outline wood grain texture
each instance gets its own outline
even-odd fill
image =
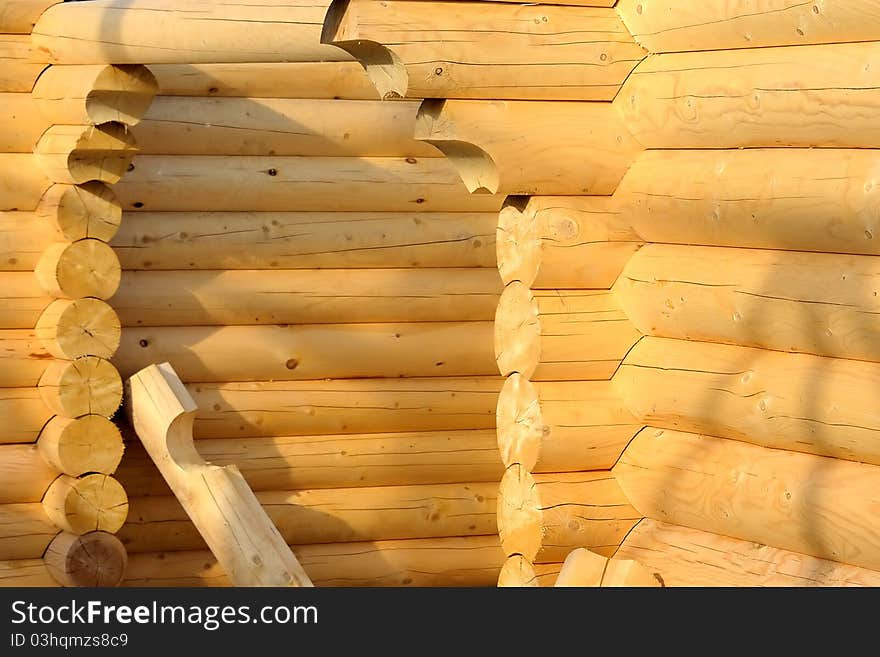
[[[0,443],[4,444],[21,443],[32,443],[36,441],[42,429],[54,414],[46,405],[41,397],[39,390],[35,386],[25,388],[0,388],[0,417],[3,421],[0,425]]]
[[[0,33],[7,34],[18,34],[27,35],[31,33],[34,25],[45,10],[55,4],[57,0],[1,0],[0,5]]]
[[[6,560],[29,559],[39,559],[43,554],[46,548],[59,530],[49,518],[40,503],[30,503],[0,504],[0,559]]]
[[[29,153],[0,153],[0,211],[32,211],[36,209],[43,194],[52,184],[46,176],[33,155]]]
[[[0,504],[39,502],[50,485],[59,474],[58,470],[43,460],[35,445],[29,444],[0,445]]]
[[[48,65],[43,62],[31,50],[31,39],[29,34],[0,34],[0,92],[7,92],[30,93],[36,80]]]

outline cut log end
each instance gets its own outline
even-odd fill
[[[499,213],[496,241],[496,254],[499,273],[505,285],[517,280],[530,287],[534,283],[540,267],[541,255],[541,241],[535,214],[507,203]]]
[[[528,378],[532,376],[537,368],[541,354],[541,330],[538,305],[528,287],[521,282],[515,281],[506,286],[500,298],[496,313],[494,327],[494,343],[496,360],[500,371],[503,376],[519,373]]]
[[[54,125],[43,134],[35,149],[36,160],[46,176],[54,182],[80,184],[95,180],[114,185],[122,178],[137,151],[134,138],[126,126],[120,123],[112,122],[94,126],[66,125]]]
[[[514,587],[518,588],[529,587],[539,587],[540,585],[533,564],[521,555],[512,555],[506,560],[501,569],[497,584],[498,587]]]
[[[63,531],[50,543],[44,556],[46,566],[53,578],[60,584],[67,587],[114,587],[120,584],[124,576],[127,564],[127,552],[121,541],[112,534],[97,530],[80,536]]]
[[[507,468],[500,485],[497,507],[497,522],[503,550],[507,556],[518,554],[532,562],[542,548],[542,534],[540,504],[537,494],[536,482],[530,473],[521,464],[514,464]]]
[[[63,530],[79,536],[94,531],[117,532],[123,525],[128,514],[128,498],[121,484],[112,477],[102,474],[90,474],[79,478],[63,475],[59,476],[48,489],[43,499],[43,507],[51,521]]]
[[[119,318],[113,309],[106,302],[92,298],[71,299],[58,299],[48,306],[38,320],[35,330],[37,336],[48,352],[56,358],[72,360],[84,356],[96,356],[109,359],[115,352],[119,345],[121,337],[121,326]]]
[[[533,471],[538,462],[543,434],[543,422],[538,395],[534,385],[525,377],[515,373],[506,380],[498,397],[496,417],[498,444],[504,466],[520,464],[528,471]]]
[[[45,404],[54,412],[64,417],[73,418],[85,415],[94,414],[109,418],[116,412],[122,402],[122,380],[116,368],[107,360],[89,356],[70,361],[55,361],[49,365],[39,381],[39,392]]]
[[[92,238],[108,242],[114,237],[121,223],[122,208],[111,188],[95,180],[81,185],[58,184],[51,186],[44,195],[37,210],[37,216],[49,222],[60,241],[74,242],[86,238]]]
[[[107,243],[94,239],[85,239],[70,243],[54,243],[45,250],[35,269],[35,274],[40,284],[50,295],[61,298],[76,299],[87,297],[106,299],[112,296],[118,288],[121,278],[121,265],[113,249]]]
[[[113,422],[103,416],[91,414],[74,419],[57,416],[48,422],[41,432],[37,443],[39,451],[45,461],[62,473],[75,477],[90,473],[112,474],[117,469],[123,456],[124,444],[120,431]]]

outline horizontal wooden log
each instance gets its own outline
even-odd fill
[[[84,239],[73,243],[57,242],[48,246],[39,260],[33,274],[44,290],[53,297],[72,299],[87,297],[106,299],[114,295],[118,288],[121,274],[120,263],[112,248],[102,241],[93,239]]]
[[[502,460],[506,466],[521,464],[527,471],[545,473],[608,469],[615,463],[631,439],[643,426],[629,411],[611,384],[605,381],[549,382],[533,383],[521,375],[515,374],[506,380],[499,396],[496,415],[498,442]]]
[[[44,310],[52,303],[53,299],[40,285],[33,272],[15,271],[17,272],[0,272],[0,287],[3,291],[3,302],[0,306],[0,326],[12,328],[24,328],[33,329]]]
[[[877,317],[880,306],[880,270],[873,257],[750,249],[739,249],[666,245],[649,245],[633,257],[613,291],[624,312],[642,332],[653,335],[701,341],[719,342],[861,360],[880,361],[880,349],[873,338],[880,328]]]
[[[794,147],[875,148],[880,146],[880,131],[870,118],[880,104],[880,74],[863,64],[880,53],[880,44],[861,43],[656,55],[643,62],[627,80],[616,103],[628,127],[638,141],[649,148],[724,148],[781,146]]]
[[[57,0],[1,0],[0,5],[0,33],[7,34],[30,34],[35,24],[43,12],[57,2]]]
[[[422,103],[416,122],[415,136],[439,148],[457,169],[468,190],[495,193],[531,195],[608,195],[614,191],[627,169],[642,148],[631,136],[611,105],[606,103],[440,100],[427,100]]]
[[[0,561],[0,586],[33,587],[55,587],[60,586],[49,572],[44,562],[41,558],[6,560]]]
[[[57,526],[66,532],[79,535],[94,531],[116,532],[122,527],[128,513],[129,505],[128,498],[121,484],[112,477],[107,475],[94,473],[77,478],[62,474],[50,485],[43,498],[42,505],[49,519]]]
[[[614,476],[632,505],[649,518],[875,570],[880,566],[880,553],[876,513],[880,470],[877,466],[760,447],[741,442],[682,432],[648,428],[636,437],[613,469]]]
[[[0,559],[6,560],[27,559],[39,559],[59,530],[48,517],[40,502],[34,503],[8,504],[0,504]]]
[[[493,586],[504,558],[495,535],[308,545],[293,546],[294,552],[316,586],[353,586],[362,587],[385,586]],[[229,582],[211,554],[205,550],[131,554],[123,586],[171,587],[176,586],[230,586]]]
[[[780,149],[646,151],[633,165],[621,183],[616,196],[638,234],[647,241],[845,253],[880,254],[876,235],[880,235],[880,221],[874,211],[880,195],[880,188],[875,181],[875,170],[880,160],[877,151],[865,149]]]
[[[353,61],[329,62],[310,62],[167,64],[156,64],[149,66],[159,84],[160,94],[167,96],[197,96],[220,97],[332,99],[375,100],[378,96],[362,65]]]
[[[339,379],[371,377],[408,377],[489,375],[497,370],[490,348],[492,331],[492,322],[412,323],[275,326],[173,327],[127,328],[113,361],[125,378],[153,362],[171,361],[182,379],[187,382]]]
[[[321,40],[344,49],[362,63],[382,98],[407,97],[569,100],[613,100],[622,82],[647,52],[635,43],[616,13],[611,8],[586,8],[500,4],[391,1],[367,0],[338,0],[330,4]]]
[[[74,419],[55,416],[43,428],[39,436],[37,447],[42,460],[64,474],[76,477],[89,473],[112,474],[120,463],[123,455],[124,446],[120,432],[114,423],[105,417],[94,414],[88,414]],[[37,467],[31,463],[30,468]]]
[[[416,486],[260,492],[257,497],[286,541],[298,545],[355,541],[488,535],[495,535],[495,511],[497,484],[488,482],[429,486]],[[130,553],[175,550],[204,549],[204,542],[176,499],[172,497],[132,498],[129,519],[118,534]]]
[[[529,561],[541,563],[559,563],[573,549],[585,546],[604,556],[611,556],[629,531],[643,516],[630,505],[611,473],[607,471],[531,475],[522,465],[514,464],[507,469],[502,479],[498,496],[498,529],[505,555],[520,554]]]
[[[25,443],[32,443],[36,441],[42,429],[54,414],[46,405],[40,395],[39,391],[35,386],[26,388],[0,388],[0,417],[3,421],[0,425],[0,444]]]
[[[32,95],[39,112],[52,124],[95,125],[113,121],[127,125],[135,125],[142,119],[158,89],[156,79],[147,67],[140,65],[119,65],[95,64],[79,66],[52,66],[42,74],[34,87]]]
[[[758,7],[749,0],[709,0],[694,8],[674,0],[658,0],[648,3],[643,0],[619,0],[617,10],[634,38],[652,53],[725,49],[874,40],[880,35],[880,9],[870,0],[827,0],[821,3],[803,3],[786,0],[771,0]]]
[[[520,555],[512,555],[505,560],[498,577],[497,586],[502,588],[511,587],[519,588],[526,587],[542,587],[553,586],[561,568],[562,563],[533,564]]]
[[[153,102],[143,121],[132,129],[143,154],[220,155],[339,156],[406,157],[443,157],[437,149],[413,138],[418,102],[383,103],[376,101],[269,98],[217,98],[160,96]]]
[[[53,466],[43,460],[36,446],[31,444],[12,444],[0,446],[0,504],[32,502],[39,502],[51,483],[55,480],[59,473]]]
[[[123,578],[127,563],[127,553],[120,540],[108,532],[96,531],[80,535],[62,532],[50,543],[44,556],[45,566],[52,577],[62,586],[73,587],[109,587],[118,586]]]
[[[97,125],[53,125],[44,132],[34,149],[34,158],[46,177],[56,183],[80,184],[92,181],[114,184],[122,177],[138,149],[131,134],[124,125],[114,122]]]
[[[409,212],[416,210],[448,212],[496,212],[504,198],[490,195],[470,196],[451,164],[443,158],[373,158],[218,156],[138,156],[133,163],[135,168],[113,188],[125,208],[157,212],[174,211],[326,211],[330,206],[338,211]]]
[[[880,364],[799,354],[789,354],[745,347],[658,338],[644,338],[633,350],[612,382],[621,399],[641,422],[662,428],[701,432],[773,448],[880,464],[880,448],[877,441],[880,419],[869,392],[880,383]]]
[[[261,270],[124,272],[120,289],[113,297],[113,304],[126,326],[167,326],[328,323],[455,321],[492,320],[501,286],[496,272],[490,269],[333,269],[265,271]]]
[[[55,238],[54,232],[47,223],[39,220],[34,212],[0,212],[0,271],[20,271],[24,272],[33,271],[43,251]]]
[[[32,154],[28,153],[0,153],[0,211],[32,211],[36,209],[44,193],[52,184],[48,179]]]
[[[0,33],[0,92],[6,93],[8,92],[27,93],[31,91],[36,80],[47,66],[31,49],[31,39],[29,34],[8,34]]]
[[[533,289],[607,289],[612,286],[629,258],[643,243],[631,226],[630,218],[620,211],[619,202],[612,197],[576,196],[572,197],[531,197],[522,210],[509,202],[499,213],[496,247],[498,269],[505,284],[516,280]]]
[[[52,124],[41,114],[37,105],[30,93],[0,93],[0,153],[32,153],[34,148],[41,136]]]
[[[256,2],[216,2],[180,11],[180,5],[170,0],[97,0],[84,5],[60,4],[44,12],[33,31],[34,45],[40,51],[46,53],[53,63],[70,64],[92,64],[112,62],[122,64],[185,63],[212,62],[345,61],[350,57],[339,49],[318,43],[327,2],[267,0]]]
[[[19,329],[0,329],[0,387],[10,388],[36,386],[44,372],[54,357],[45,349],[33,330]]]
[[[790,551],[648,519],[645,519],[634,528],[618,550],[617,557],[635,559],[658,571],[667,586],[714,587],[720,586],[775,587],[836,586],[880,586],[880,572],[821,559]]]
[[[87,356],[71,361],[52,361],[41,376],[38,388],[40,396],[48,408],[62,417],[75,418],[89,414],[95,414],[110,418],[120,406],[122,399],[122,383],[119,373],[109,361],[97,357]]]
[[[603,380],[611,378],[628,352],[642,336],[622,309],[620,304],[609,291],[561,290],[534,292],[522,283],[515,281],[506,286],[498,304],[494,327],[494,343],[496,360],[502,376],[517,372],[534,381]]]
[[[121,328],[119,319],[114,310],[105,302],[91,297],[71,300],[67,299],[56,299],[41,314],[34,331],[41,344],[50,355],[62,359],[74,359],[84,356],[112,357],[118,347],[121,336]]]
[[[436,432],[403,432],[382,434],[205,439],[198,440],[195,446],[204,459],[218,465],[236,464],[250,486],[255,491],[458,483],[462,480],[478,482],[497,482],[503,473],[494,431],[490,430]],[[114,475],[126,489],[140,496],[171,495],[169,490],[146,453],[134,442],[127,446],[124,461]],[[0,448],[0,462],[5,452]]]
[[[264,436],[346,434],[494,428],[496,399],[502,382],[500,377],[468,378],[441,377],[426,379],[360,379],[325,381],[192,384],[188,388],[201,409],[195,423],[196,438],[222,438]]]
[[[495,268],[495,224],[498,214],[489,212],[413,213],[258,212],[150,213],[129,212],[112,244],[126,270],[143,269],[276,269],[479,267]]]

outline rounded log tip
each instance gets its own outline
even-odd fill
[[[45,291],[55,297],[74,299],[89,297],[100,299],[107,299],[117,292],[121,278],[121,266],[115,251],[105,242],[89,238],[70,243],[54,243],[44,251],[35,269],[35,276]]]
[[[498,587],[539,587],[540,585],[533,564],[522,556],[517,554],[508,557],[501,569],[497,584]]]
[[[533,375],[539,363],[541,350],[541,330],[538,305],[528,287],[519,281],[514,281],[505,287],[497,306],[494,327],[494,340],[495,356],[500,372],[504,377],[517,372],[528,378]]]
[[[519,464],[513,464],[507,468],[500,484],[497,506],[497,521],[503,552],[509,556],[518,554],[530,561],[534,561],[542,546],[542,518],[535,480],[525,467]]]
[[[121,405],[123,384],[117,369],[108,361],[97,357],[88,356],[69,361],[53,361],[46,369],[39,382],[39,392],[46,405],[57,414],[70,418],[75,418],[85,415],[94,414],[110,418]]]
[[[543,435],[543,422],[538,395],[534,385],[522,375],[514,374],[506,380],[499,395],[496,410],[497,440],[503,464],[508,467],[519,463],[528,471],[533,471],[538,463]]]
[[[50,222],[53,229],[61,240],[72,242],[87,238],[92,238],[108,242],[115,236],[121,223],[122,208],[111,188],[105,184],[97,181],[91,181],[80,185],[56,184],[49,188],[41,200],[37,213],[39,217]]]
[[[77,418],[53,417],[42,430],[37,443],[38,449],[44,460],[60,472],[75,477],[90,473],[112,474],[121,462],[124,450],[124,443],[119,429],[113,422],[103,416],[91,414]]]
[[[66,475],[59,476],[50,486],[43,497],[43,506],[50,520],[62,530],[78,535],[94,531],[117,532],[125,522],[128,512],[128,498],[122,485],[114,478],[104,474],[90,474],[77,478]]]
[[[111,122],[98,125],[83,126],[54,125],[43,134],[34,151],[37,161],[48,178],[54,182],[78,184],[94,181],[115,184],[122,178],[137,151],[135,140],[127,126],[117,122]]]
[[[50,304],[38,319],[35,329],[36,334],[47,351],[56,358],[72,360],[84,356],[97,356],[103,358],[110,358],[118,348],[121,338],[121,326],[119,318],[110,305],[103,301],[93,298],[70,299],[57,299]]]
[[[496,239],[496,256],[500,276],[505,285],[517,280],[530,287],[537,278],[541,260],[541,239],[535,214],[511,204],[505,204],[499,214]]]
[[[49,545],[44,556],[44,562],[49,572],[58,583],[66,587],[114,587],[120,584],[124,576],[128,560],[126,548],[116,536],[100,530],[81,535],[61,532]]]

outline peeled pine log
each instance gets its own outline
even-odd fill
[[[80,535],[93,531],[105,531],[114,534],[122,527],[128,513],[129,504],[127,496],[121,484],[112,477],[102,474],[88,474],[79,478],[63,475],[59,476],[48,488],[42,500],[44,510],[51,521],[62,530],[76,535]]]
[[[580,547],[587,547],[604,556],[611,556],[629,531],[644,516],[631,506],[612,474],[607,471],[531,475],[522,465],[514,464],[507,469],[502,479],[498,495],[497,520],[502,547],[506,555],[518,554],[532,562],[545,563],[562,561],[571,550]]]
[[[58,471],[51,465],[42,459],[35,445],[29,444],[0,445],[0,504],[5,504],[31,502],[39,502],[49,486],[58,476]]]
[[[39,61],[40,57],[35,57],[31,50],[31,39],[29,34],[14,35],[0,33],[0,92],[28,93],[32,90],[34,83],[48,64]],[[375,93],[367,80],[371,93]]]
[[[876,40],[880,34],[880,11],[873,0],[825,0],[821,3],[770,0],[757,6],[752,0],[711,0],[692,7],[677,0],[619,0],[617,10],[634,39],[653,53],[685,51],[719,50],[775,46]]]
[[[880,44],[872,42],[728,51],[687,53],[651,56],[640,65],[627,80],[615,104],[634,137],[647,148],[729,148],[779,146],[798,147],[875,148],[880,146],[880,130],[870,118],[880,106],[880,74],[864,63],[880,55]]]
[[[75,418],[89,414],[95,414],[110,418],[120,406],[122,399],[122,383],[119,373],[109,362],[103,359],[89,356],[70,361],[53,361],[48,365],[39,382],[39,394],[47,406],[56,414],[71,418]]]
[[[526,587],[544,587],[553,586],[561,568],[562,564],[558,563],[538,564],[533,564],[520,555],[512,555],[505,560],[498,577],[497,586],[502,588],[509,587],[521,588]]]
[[[605,557],[584,548],[578,548],[569,553],[561,567],[555,586],[560,587],[658,587],[663,586],[661,578],[655,573],[636,561]]]
[[[56,241],[75,241],[87,238],[108,241],[116,234],[122,220],[122,209],[111,188],[101,182],[91,181],[78,185],[55,184],[44,194],[36,211],[36,216],[43,221],[54,231]]]
[[[381,434],[202,439],[197,442],[196,449],[205,460],[220,465],[236,464],[250,486],[254,491],[361,487],[456,483],[462,480],[478,482],[498,481],[503,473],[494,431],[490,430],[436,432],[402,432]],[[114,475],[126,490],[137,491],[138,496],[169,495],[170,491],[164,481],[156,476],[155,466],[142,449],[134,442],[127,447],[124,461]],[[0,463],[4,453],[0,448]]]
[[[187,387],[201,409],[194,425],[196,438],[221,438],[265,436],[346,434],[471,429],[492,429],[495,425],[495,404],[502,381],[499,377],[469,378],[440,377],[424,379],[354,379],[348,380],[194,384]]]
[[[126,326],[166,326],[329,323],[474,321],[492,320],[501,286],[494,269],[332,269],[267,271],[261,270],[124,272],[119,292],[113,298],[113,304]]]
[[[31,559],[0,560],[0,586],[27,587],[57,587],[58,583],[49,573],[42,558],[35,558]]]
[[[10,388],[36,386],[52,359],[52,355],[46,351],[33,330],[19,329],[0,329],[0,387],[6,387]]]
[[[496,535],[327,544],[293,546],[294,552],[315,585],[325,587],[339,586],[358,587],[389,586],[440,587],[450,586],[489,587],[495,583],[503,557]],[[230,586],[229,581],[209,551],[174,551],[168,552],[132,554],[130,558],[123,585],[161,587],[184,586]],[[3,570],[0,563],[0,583]]]
[[[31,153],[43,133],[52,125],[40,112],[30,93],[0,93],[0,152],[7,153]]]
[[[118,182],[129,166],[137,150],[134,139],[125,125],[114,122],[97,125],[53,125],[45,131],[34,149],[34,158],[46,177],[56,183],[82,184],[93,180],[113,184]]]
[[[127,125],[134,125],[141,121],[159,88],[155,78],[147,67],[140,65],[115,65],[97,64],[80,66],[52,66],[42,74],[34,87],[32,94],[36,106],[50,124],[97,125],[113,121]]]
[[[70,360],[85,356],[96,356],[108,359],[114,354],[119,345],[121,337],[121,328],[119,319],[112,307],[105,302],[94,298],[71,299],[56,299],[43,312],[37,322],[34,333],[48,354],[57,358]]]
[[[84,239],[71,243],[60,242],[51,244],[44,252],[34,271],[35,276],[45,291],[53,297],[76,299],[87,297],[106,299],[112,296],[118,288],[121,275],[121,267],[119,261],[112,248],[103,241],[92,239]]]
[[[505,467],[520,463],[527,471],[545,473],[607,469],[615,463],[631,439],[643,426],[628,410],[609,381],[586,381],[533,383],[519,374],[514,374],[506,380],[498,398],[497,411],[497,428],[498,444]]]
[[[34,212],[0,212],[0,271],[16,271],[29,272],[33,270],[47,245],[54,241],[54,233],[48,224],[38,220]]]
[[[635,438],[613,469],[613,474],[623,492],[635,508],[649,518],[876,570],[880,567],[880,537],[876,521],[880,469],[876,466],[755,446],[743,442],[675,431],[646,429]]]
[[[0,289],[3,295],[3,303],[0,303],[0,327],[32,329],[45,309],[52,303],[53,299],[41,286],[32,272],[15,271],[17,272],[0,272]]]
[[[264,326],[178,327],[127,328],[113,361],[125,377],[150,364],[167,360],[173,363],[185,382],[296,380],[337,378],[447,376],[487,375],[497,370],[490,350],[492,322],[421,322],[416,323]]]
[[[157,212],[174,211],[326,211],[329,206],[337,211],[410,212],[416,210],[450,212],[498,212],[504,197],[487,195],[472,196],[466,190],[452,166],[443,158],[396,158],[209,156],[144,156],[136,157],[133,169],[113,188],[125,208]]]
[[[321,39],[347,51],[361,62],[382,98],[408,97],[568,100],[613,100],[621,84],[647,52],[636,44],[615,12],[611,8],[592,9],[504,4],[390,1],[368,0],[336,0],[330,4]]]
[[[1,0],[0,5],[0,34],[21,34],[26,35],[30,34],[35,24],[45,10],[57,3],[57,0]]]
[[[443,152],[457,170],[469,191],[526,195],[608,195],[614,191],[627,169],[642,148],[631,136],[609,103],[441,100],[427,100],[422,103],[416,122],[415,137],[435,146]]]
[[[641,422],[662,428],[701,432],[773,448],[880,464],[880,447],[876,438],[880,425],[880,413],[868,393],[880,384],[880,364],[799,354],[790,354],[745,347],[658,338],[644,338],[631,352],[613,381],[613,386],[622,401]]]
[[[168,96],[156,98],[143,121],[132,130],[143,154],[219,155],[341,156],[442,157],[433,146],[414,140],[413,133],[418,107],[418,102],[384,103],[373,101],[269,98],[209,98]]]
[[[48,545],[59,531],[49,518],[40,503],[24,503],[20,504],[0,504],[0,559],[7,560],[40,558]]]
[[[656,521],[646,518],[633,529],[616,553],[618,557],[639,560],[648,567],[657,570],[666,586],[710,587],[715,586],[777,586],[789,587],[820,586],[880,586],[880,572],[817,558],[760,544]]]
[[[37,447],[43,461],[64,474],[76,477],[90,473],[113,474],[122,459],[124,447],[120,431],[112,421],[100,415],[90,414],[75,418],[53,417],[40,432]]]
[[[612,286],[629,258],[644,243],[631,227],[631,219],[620,210],[618,202],[612,197],[576,196],[572,197],[531,197],[523,209],[509,202],[499,213],[496,245],[498,270],[504,283],[519,281],[532,289],[607,289]]]
[[[156,77],[159,85],[159,93],[164,96],[204,96],[211,97],[341,99],[371,100],[376,98],[376,91],[362,66],[356,62],[314,62],[167,64],[150,65],[150,69]]]
[[[652,335],[700,341],[718,342],[879,362],[880,348],[874,339],[880,328],[880,269],[874,257],[749,249],[739,249],[651,244],[631,259],[613,292],[625,314],[640,331]]]
[[[29,153],[0,153],[0,211],[32,211],[36,209],[44,193],[52,184],[46,177],[38,163],[36,157]]]
[[[274,269],[377,268],[412,268],[407,277],[422,268],[445,267],[495,267],[494,230],[497,214],[488,212],[427,213],[388,213],[280,212],[126,213],[122,227],[112,244],[126,271],[140,269],[178,270],[185,269]],[[323,280],[325,274],[313,274]]]
[[[609,291],[562,290],[534,292],[522,283],[515,281],[505,287],[498,305],[494,326],[495,357],[502,376],[516,372],[534,381],[589,380],[602,380],[611,378],[628,352],[642,336]]]
[[[67,587],[111,587],[120,585],[125,573],[127,561],[127,553],[120,540],[108,532],[96,531],[80,535],[62,532],[50,543],[44,556],[44,560],[47,570],[58,583]]]
[[[42,429],[53,415],[52,411],[47,407],[36,387],[26,388],[0,388],[0,415],[3,419],[0,429],[0,444],[27,443],[32,443],[36,441]]]
[[[326,543],[376,540],[488,535],[496,535],[495,512],[497,483],[481,483],[342,489],[331,489],[261,492],[256,496],[287,543],[305,545],[321,542]],[[205,544],[177,500],[172,497],[132,498],[129,520],[117,533],[130,552],[143,552],[203,549]]]
[[[880,159],[877,151],[864,149],[778,149],[645,151],[635,162],[624,178],[615,196],[637,233],[646,241],[845,253],[880,254],[880,219],[875,210],[880,198],[880,187],[874,178]]]

